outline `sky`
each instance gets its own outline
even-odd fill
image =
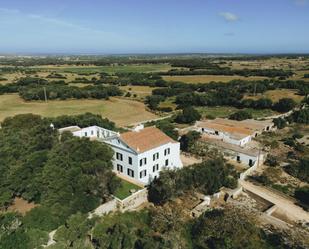
[[[150,53],[309,53],[309,0],[0,0],[0,53],[58,53],[95,54]]]

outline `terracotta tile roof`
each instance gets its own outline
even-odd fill
[[[222,132],[225,132],[231,134],[236,136],[234,137],[239,137],[239,138],[248,136],[253,134],[254,132],[250,129],[242,127],[237,127],[233,125],[223,124],[218,123],[214,120],[211,120],[207,121],[198,122],[197,125],[198,126],[204,128],[208,128]]]
[[[170,143],[176,143],[176,141],[171,138],[164,133],[162,131],[155,127],[148,127],[138,131],[134,131],[126,132],[120,135],[121,140],[127,144],[130,147],[140,153],[147,151],[165,144]]]
[[[240,127],[248,129],[257,131],[261,131],[268,126],[272,126],[273,125],[272,121],[263,121],[250,119],[239,121],[226,119],[220,118],[218,118],[214,120],[216,123],[221,124],[227,125]]]

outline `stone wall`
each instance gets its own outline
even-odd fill
[[[121,200],[117,198],[114,198],[117,200],[117,204],[119,211],[124,212],[130,210],[132,210],[136,208],[144,203],[148,201],[148,192],[147,188],[144,188],[131,195],[123,200]]]
[[[101,216],[106,214],[110,212],[113,212],[117,210],[117,201],[116,199],[112,199],[112,200],[101,205],[94,210],[95,211],[90,212],[88,217],[91,218],[93,217],[93,215]]]

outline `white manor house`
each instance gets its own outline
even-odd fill
[[[87,137],[93,140],[101,141],[111,146],[114,151],[113,167],[115,172],[123,175],[143,184],[149,184],[154,178],[159,176],[159,172],[163,169],[167,169],[182,168],[182,163],[180,157],[180,143],[174,140],[157,128],[153,127],[144,128],[142,124],[131,131],[126,132],[122,134],[96,126],[81,128],[77,126],[72,126],[59,129],[59,132],[70,131],[74,136],[81,137]]]

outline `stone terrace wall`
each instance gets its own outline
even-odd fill
[[[136,208],[144,203],[148,201],[148,192],[147,188],[144,188],[131,195],[123,200],[116,198],[118,207],[121,212],[126,212],[124,211],[132,210]]]

